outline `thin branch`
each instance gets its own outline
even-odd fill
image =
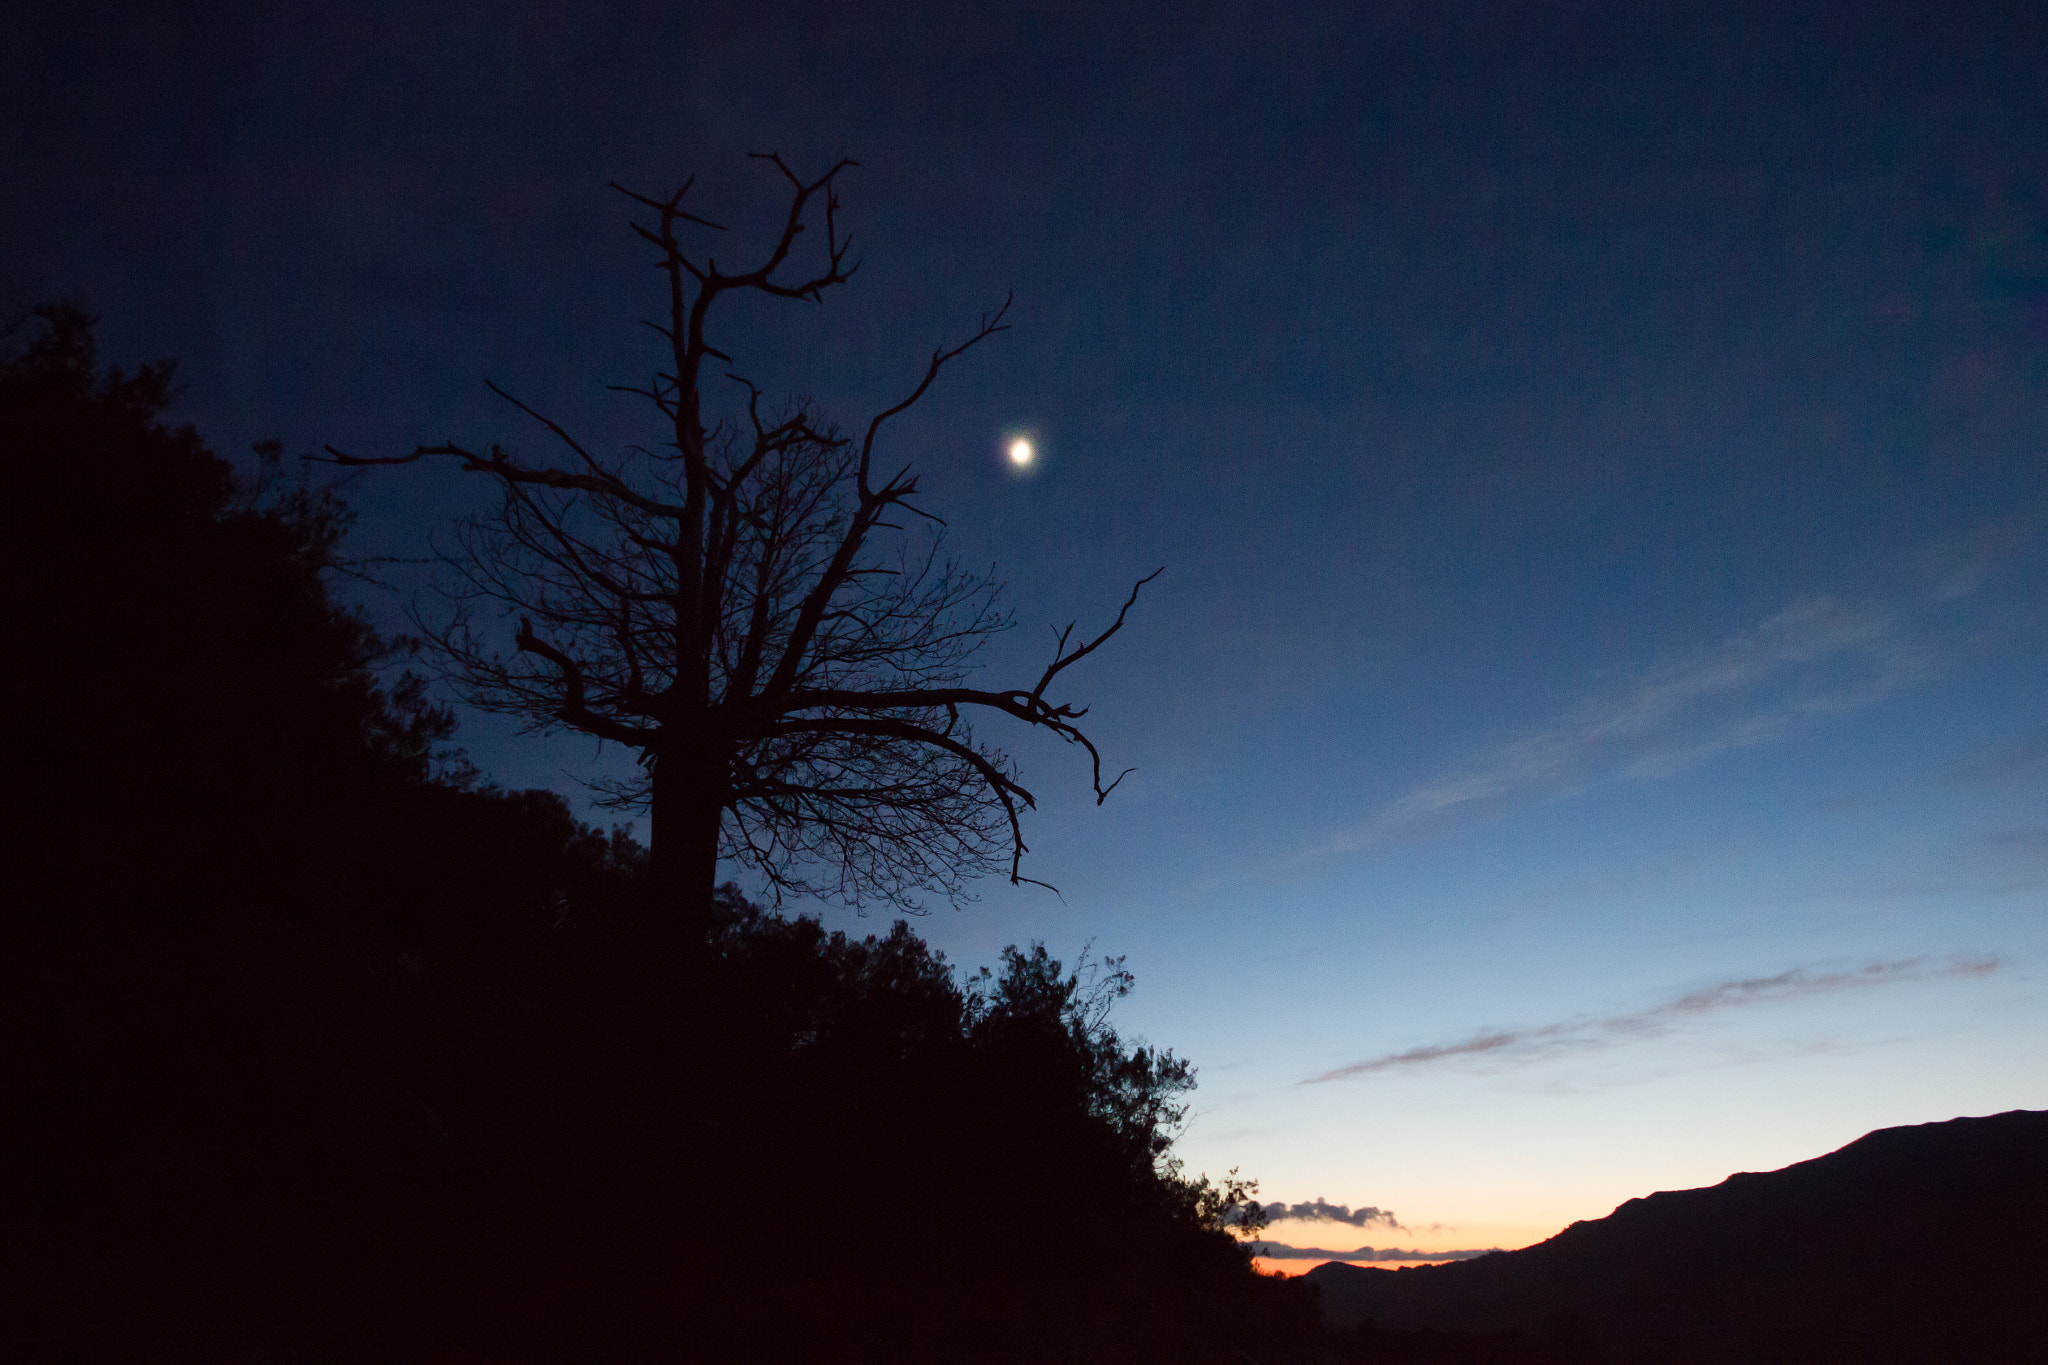
[[[997,333],[1009,330],[1002,321],[1015,297],[1012,290],[992,317],[984,313],[975,335],[951,349],[935,349],[923,377],[909,396],[872,417],[861,445],[858,469],[857,487],[864,501],[870,496],[869,479],[872,449],[879,430],[886,421],[913,406],[930,387],[945,364]]]
[[[560,671],[564,690],[563,700],[555,713],[557,719],[598,737],[629,745],[644,746],[655,737],[654,732],[644,727],[628,726],[591,711],[586,702],[583,670],[575,660],[536,636],[528,619],[522,616],[516,642],[518,651],[535,654],[555,664]]]
[[[791,721],[776,725],[773,734],[817,733],[866,734],[885,736],[937,747],[961,759],[973,767],[1002,805],[1012,831],[1013,848],[1011,882],[1018,885],[1024,881],[1019,870],[1022,856],[1029,848],[1024,842],[1016,799],[1021,799],[1026,807],[1036,809],[1034,796],[975,749],[944,734],[904,720],[878,717],[857,720],[848,718],[822,721]]]
[[[1090,642],[1075,649],[1072,653],[1062,656],[1055,650],[1055,660],[1046,670],[1031,695],[1035,699],[1041,698],[1046,688],[1059,672],[1097,649],[1123,627],[1128,610],[1135,604],[1142,587],[1164,573],[1164,565],[1136,582],[1112,625]],[[1061,633],[1060,642],[1062,648],[1072,625]]]

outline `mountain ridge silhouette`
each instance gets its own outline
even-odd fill
[[[1604,1219],[1580,1221],[1539,1245],[1451,1264],[1383,1270],[1331,1262],[1307,1273],[1321,1291],[1326,1322],[1334,1328],[1520,1334],[1535,1338],[1584,1333],[1610,1362],[1710,1365],[1739,1361],[2036,1361],[2048,1358],[2048,1111],[2015,1110],[1992,1116],[1877,1130],[1834,1152],[1769,1173],[1738,1172],[1716,1186],[1632,1198]]]

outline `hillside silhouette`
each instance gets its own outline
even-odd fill
[[[577,821],[557,795],[496,789],[449,748],[454,721],[402,672],[403,651],[330,595],[349,512],[336,497],[294,482],[273,443],[245,476],[164,415],[175,391],[170,366],[103,370],[83,311],[49,306],[0,342],[0,450],[16,480],[5,529],[19,564],[3,607],[16,655],[6,911],[0,922],[0,1151],[0,1357],[12,1360],[1260,1360],[1300,1359],[1317,1334],[1311,1290],[1259,1276],[1224,1223],[1234,1192],[1183,1173],[1170,1156],[1193,1069],[1171,1053],[1119,1038],[1108,1011],[1131,981],[1115,962],[1062,965],[1036,946],[1008,950],[995,970],[960,973],[901,924],[862,938],[765,911],[727,886],[695,938],[649,895],[645,849]]]
[[[1437,1359],[1413,1352],[1422,1334],[1513,1335],[1525,1342],[1578,1342],[1553,1358],[1692,1365],[1744,1362],[2016,1362],[2048,1359],[2048,1112],[2017,1112],[1880,1130],[1825,1156],[1773,1172],[1736,1174],[1717,1186],[1634,1198],[1604,1219],[1579,1222],[1539,1245],[1458,1263],[1390,1271],[1329,1262],[1303,1277],[1319,1287],[1328,1324],[1386,1347],[1359,1359]]]

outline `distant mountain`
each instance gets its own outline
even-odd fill
[[[1451,1264],[1386,1271],[1331,1262],[1307,1273],[1321,1291],[1328,1325],[1347,1331],[1370,1319],[1382,1330],[1520,1334],[1536,1340],[1589,1335],[1609,1362],[1703,1365],[1774,1362],[2048,1362],[2048,1112],[2015,1111],[1994,1116],[1880,1130],[1825,1156],[1766,1174],[1736,1174],[1717,1186],[1634,1198],[1604,1219],[1579,1222],[1539,1245]]]

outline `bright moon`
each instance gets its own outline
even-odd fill
[[[1007,456],[1013,464],[1020,467],[1030,464],[1034,457],[1033,447],[1028,440],[1020,438],[1010,444]]]

